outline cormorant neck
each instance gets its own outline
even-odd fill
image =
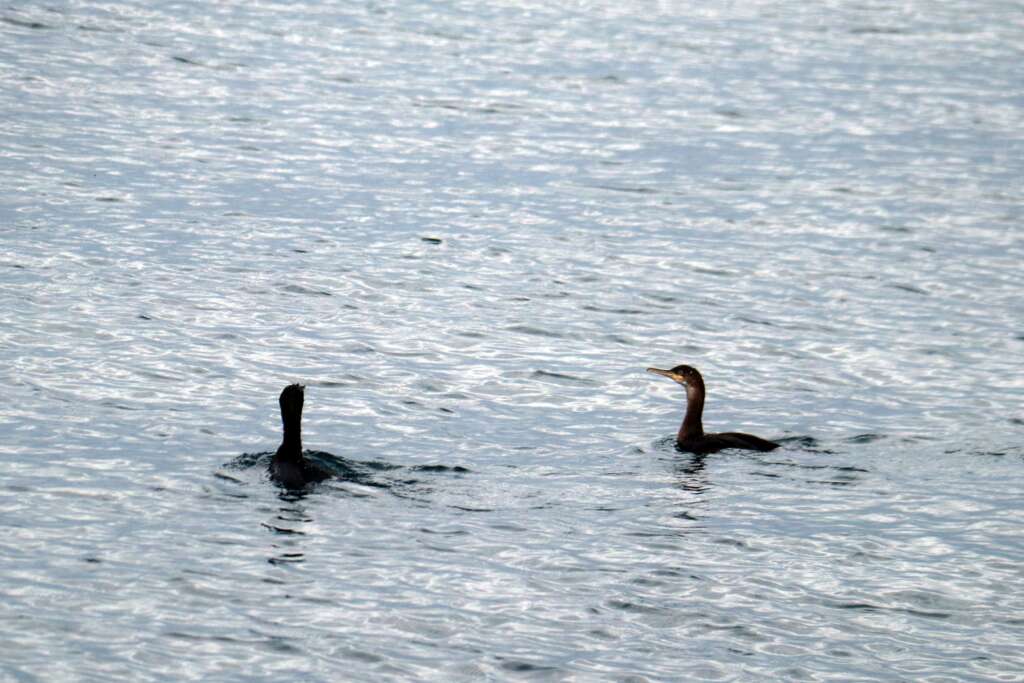
[[[702,415],[705,393],[703,385],[687,384],[687,407],[684,419],[680,428],[677,439],[679,441],[685,441],[703,436]]]
[[[277,459],[294,460],[302,460],[301,427],[301,416],[297,416],[283,417],[284,429],[284,433],[282,442],[277,452]]]

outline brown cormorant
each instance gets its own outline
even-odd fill
[[[668,377],[684,386],[687,392],[687,409],[682,423],[677,435],[677,446],[682,450],[698,454],[713,453],[724,449],[733,448],[760,451],[771,451],[780,445],[750,434],[734,432],[707,434],[703,431],[702,414],[705,396],[705,386],[701,374],[693,367],[686,365],[680,365],[668,370],[647,367],[647,371]]]

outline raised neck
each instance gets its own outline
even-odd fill
[[[282,407],[283,439],[276,456],[278,459],[297,460],[302,460],[301,425],[301,407],[297,411],[293,409],[289,410]]]
[[[703,436],[702,415],[705,393],[703,383],[691,383],[686,386],[687,392],[687,409],[676,440],[682,442]]]

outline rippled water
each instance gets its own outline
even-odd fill
[[[0,678],[12,680],[898,680],[1022,680],[1024,625],[1024,411],[1021,205],[1024,170],[1024,17],[1018,2],[554,3],[14,2],[0,9],[0,373],[7,394],[0,411]],[[674,451],[682,390],[642,369],[685,362],[701,367],[710,386],[705,423],[785,441],[771,454],[730,452],[699,458]],[[292,381],[306,382],[305,444],[345,476],[299,495],[268,482],[264,464],[279,441],[278,391]]]

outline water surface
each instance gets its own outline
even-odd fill
[[[0,12],[0,377],[7,394],[0,411],[0,677],[12,680],[325,680],[1018,680],[1024,627],[1022,291],[1021,188],[1024,171],[1020,8],[1012,3],[747,3],[725,8],[685,3],[472,4],[468,3],[90,3],[10,3]],[[682,412],[682,390],[642,369],[685,362],[701,368],[708,384],[707,428],[748,431],[785,442],[775,453],[677,454],[671,441]],[[304,441],[347,474],[310,492],[287,493],[266,480],[265,461],[279,441],[278,391],[293,381],[307,383]]]

